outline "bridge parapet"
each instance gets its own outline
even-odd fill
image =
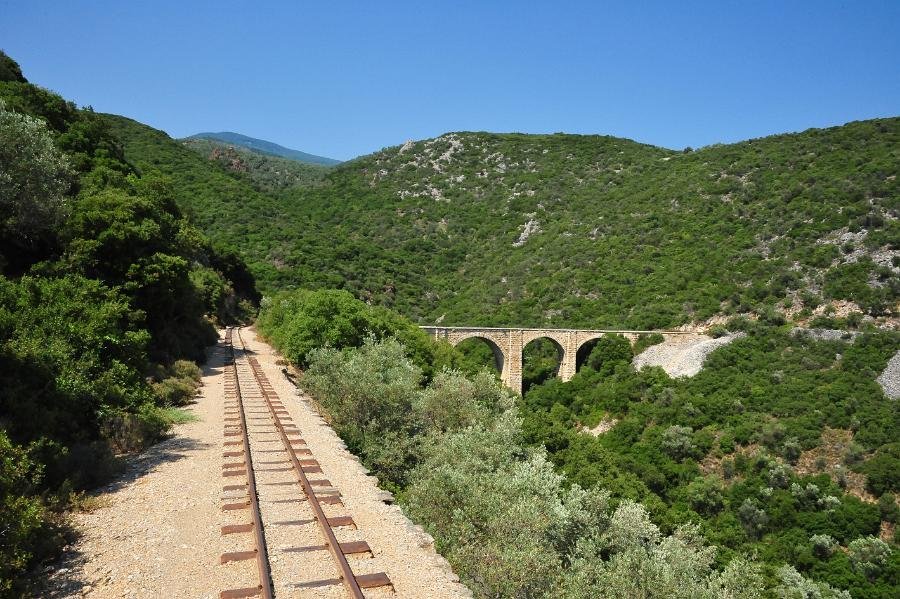
[[[608,334],[621,334],[633,343],[642,334],[661,333],[664,337],[696,333],[685,331],[654,331],[599,329],[504,328],[500,327],[457,327],[424,326],[420,327],[434,338],[447,340],[453,347],[467,338],[478,338],[484,340],[492,349],[501,378],[504,384],[518,393],[522,394],[522,355],[525,346],[532,341],[543,338],[550,339],[557,347],[560,358],[558,376],[564,381],[570,380],[576,373],[578,351],[584,344]]]

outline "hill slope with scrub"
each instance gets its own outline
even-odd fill
[[[242,243],[242,251],[264,289],[343,287],[366,301],[394,308],[418,322],[456,324],[655,328],[704,320],[716,314],[767,313],[776,310],[801,319],[825,305],[882,318],[895,317],[900,284],[900,203],[896,167],[900,160],[900,118],[889,118],[678,152],[605,136],[456,133],[394,147],[339,165],[314,185],[295,187],[273,198],[235,189],[185,200],[209,234]],[[167,164],[176,153],[172,139],[152,139],[147,128],[123,121],[117,132],[124,141],[126,155],[142,168]]]

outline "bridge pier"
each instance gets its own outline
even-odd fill
[[[564,381],[570,381],[576,373],[578,350],[586,343],[607,334],[622,334],[633,343],[640,334],[660,333],[667,336],[691,334],[687,331],[650,331],[549,329],[466,327],[439,327],[423,326],[422,329],[435,338],[447,340],[453,347],[465,339],[478,338],[488,343],[494,353],[501,380],[507,387],[520,394],[522,393],[522,365],[524,348],[529,342],[541,338],[547,338],[555,343],[560,355],[560,365],[557,375]]]

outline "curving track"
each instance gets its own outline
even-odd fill
[[[229,482],[223,486],[225,502],[222,508],[235,522],[222,527],[222,535],[235,536],[237,549],[221,555],[221,564],[256,563],[245,573],[251,585],[222,591],[220,599],[234,599],[257,596],[268,598],[282,595],[328,597],[346,596],[363,599],[363,589],[392,588],[387,574],[373,570],[371,548],[359,535],[352,517],[344,513],[340,492],[324,477],[321,469],[256,360],[244,346],[239,330],[228,329],[224,342],[230,356],[225,365],[225,416],[223,477]],[[249,580],[256,576],[256,586]]]

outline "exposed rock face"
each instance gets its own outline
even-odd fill
[[[713,338],[705,335],[687,336],[668,338],[662,343],[650,347],[634,358],[633,363],[634,367],[639,370],[646,366],[660,366],[670,377],[692,377],[700,371],[707,356],[713,351],[745,335],[745,333],[740,332],[717,338]]]
[[[896,399],[900,398],[900,350],[890,360],[882,374],[876,379],[883,389],[886,396],[892,399]]]

